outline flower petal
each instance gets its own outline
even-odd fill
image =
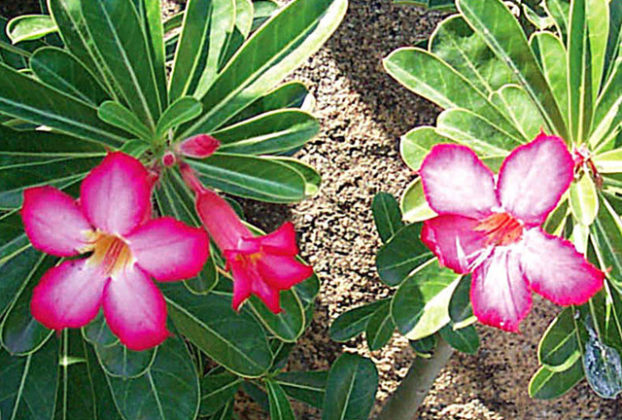
[[[421,233],[421,240],[438,258],[441,265],[448,267],[458,273],[466,273],[471,271],[473,262],[479,257],[486,246],[486,235],[482,232],[474,230],[480,221],[474,219],[461,216],[447,215],[443,215],[425,221]]]
[[[282,290],[288,289],[310,277],[313,273],[312,267],[301,263],[291,256],[284,256],[280,255],[266,254],[257,260],[257,267],[263,280],[271,286]]]
[[[547,216],[555,207],[573,179],[573,160],[563,140],[557,137],[541,134],[533,141],[517,148],[504,160],[499,173],[498,190],[499,200],[505,210],[529,225],[538,225],[544,222]]]
[[[151,206],[150,200],[152,181],[148,172],[140,162],[134,158],[121,152],[108,153],[104,160],[87,175],[81,186],[81,204],[86,216],[94,226],[109,234],[124,235],[130,232],[149,217]]]
[[[519,255],[513,250],[507,247],[497,247],[491,256],[487,259],[474,271],[471,290],[471,298],[474,314],[481,323],[512,332],[519,332],[519,324],[526,316],[531,308],[532,300],[527,281],[520,270]]]
[[[243,302],[251,296],[253,280],[252,274],[247,272],[242,264],[235,258],[236,252],[225,251],[225,255],[228,265],[232,272],[234,280],[233,291],[233,298],[232,305],[234,310],[238,311]]]
[[[35,248],[52,255],[66,257],[78,255],[89,245],[88,238],[92,228],[74,199],[59,190],[48,186],[25,189],[24,194],[24,201],[22,211],[22,216],[25,232]]]
[[[231,206],[224,199],[214,192],[207,190],[203,190],[197,195],[196,206],[197,212],[202,222],[209,234],[221,251],[237,249],[241,239],[254,236],[242,222]]]
[[[456,214],[476,218],[480,218],[490,214],[490,209],[499,205],[496,198],[493,174],[480,160],[472,150],[465,146],[448,144],[442,144],[433,147],[423,162],[419,173],[421,177],[426,198],[431,208],[439,214]]]
[[[580,305],[585,303],[603,287],[604,273],[585,260],[584,256],[579,253],[570,242],[564,239],[550,235],[538,229],[530,229],[524,233],[523,248],[520,259],[521,266],[530,284],[532,290],[559,305]]]
[[[125,238],[133,255],[140,267],[156,279],[160,281],[174,281],[191,278],[199,274],[209,255],[209,240],[206,232],[202,229],[191,227],[170,217],[165,217],[152,220],[141,226],[130,235]]]
[[[112,332],[119,337],[120,341],[131,350],[140,351],[154,347],[162,343],[170,334],[166,327],[167,312],[166,305],[163,295],[146,273],[137,266],[133,266],[116,274],[105,288],[103,298],[103,307],[106,320]]]
[[[47,271],[42,277],[39,283],[34,289],[31,304],[31,312],[34,318],[48,328],[58,330],[65,328],[79,328],[89,323],[97,314],[101,304],[103,291],[108,281],[108,276],[96,265],[91,264],[87,259],[66,261]]]
[[[186,139],[179,143],[178,148],[180,153],[186,156],[201,159],[209,157],[219,148],[221,143],[215,138],[206,134],[200,134]]]
[[[256,237],[244,238],[241,242],[240,247],[245,250],[247,249],[252,252],[261,249],[266,252],[279,255],[289,256],[293,256],[297,255],[299,251],[296,240],[296,235],[294,225],[290,222],[286,222],[278,229],[270,234]]]
[[[273,313],[281,313],[279,289],[266,282],[263,278],[256,264],[250,263],[235,257],[241,253],[234,251],[232,252],[225,252],[225,256],[234,278],[234,289],[233,306],[235,310],[238,310],[241,304],[252,294],[258,296]]]

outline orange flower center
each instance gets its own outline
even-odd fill
[[[507,245],[513,243],[519,240],[522,235],[523,229],[522,223],[507,213],[496,213],[481,221],[474,230],[482,232],[487,236],[486,245],[496,245],[494,246]]]
[[[100,265],[106,274],[110,275],[121,270],[132,263],[132,255],[128,246],[121,238],[111,235],[98,233],[94,241],[93,250],[93,254],[91,257],[91,261],[96,264]]]

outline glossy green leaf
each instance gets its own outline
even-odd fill
[[[254,11],[253,22],[251,30],[253,31],[263,24],[268,19],[279,9],[279,5],[273,0],[253,0]]]
[[[193,119],[202,113],[202,105],[195,98],[186,96],[180,98],[171,104],[163,113],[157,123],[156,130],[156,138],[163,138],[167,131]]]
[[[552,17],[548,14],[541,15],[533,8],[527,3],[522,3],[522,12],[524,17],[538,30],[544,30],[550,28],[554,25],[554,21]]]
[[[177,337],[171,337],[158,347],[157,354],[150,368],[140,377],[129,379],[108,376],[108,380],[116,405],[123,417],[128,419],[191,420],[195,419],[198,413],[200,399],[199,390],[199,380],[183,341]]]
[[[202,378],[201,383],[201,395],[200,416],[206,416],[214,415],[231,401],[234,397],[243,380],[240,378],[227,372],[223,373],[209,373]]]
[[[302,303],[294,290],[288,290],[280,292],[280,300],[283,310],[280,314],[275,314],[268,309],[262,301],[255,297],[251,297],[249,307],[265,327],[269,331],[281,340],[285,342],[295,342],[301,336],[304,331],[305,325],[305,311]]]
[[[56,90],[48,87],[33,79],[23,75],[0,62],[0,112],[4,114],[36,124],[46,125],[62,132],[68,133],[91,140],[99,141],[117,148],[125,139],[116,130],[98,119],[96,109]]]
[[[601,267],[608,273],[608,277],[618,291],[622,291],[622,224],[619,217],[605,196],[601,196],[599,212],[597,217],[591,227],[591,238],[594,244],[594,249],[598,258]]]
[[[7,26],[7,34],[13,43],[38,39],[57,31],[56,25],[49,15],[27,15],[21,15],[10,20]]]
[[[97,80],[83,64],[72,55],[61,49],[53,47],[45,47],[37,50],[30,59],[30,67],[37,78],[46,84],[51,86],[65,93],[90,104],[90,105],[97,106],[109,98],[107,93]]]
[[[401,210],[397,201],[392,195],[388,193],[380,192],[374,196],[372,204],[372,209],[375,225],[380,237],[383,242],[387,242],[390,238],[394,236],[397,231],[404,227],[402,220]]]
[[[390,301],[384,301],[382,305],[375,311],[369,319],[365,332],[366,340],[370,351],[374,351],[379,349],[386,345],[392,336],[395,329],[395,326],[391,317],[390,306]]]
[[[403,213],[403,218],[406,222],[415,223],[429,219],[437,215],[430,207],[425,197],[421,180],[421,178],[417,178],[408,185],[401,198],[401,210]]]
[[[588,383],[594,392],[602,398],[613,399],[622,391],[622,363],[620,355],[616,349],[601,342],[596,336],[596,332],[590,331],[590,337],[585,345],[582,359],[583,363],[583,370]]]
[[[0,349],[0,366],[2,366],[2,381],[0,381],[0,418],[5,419],[49,419],[53,418],[58,382],[58,357],[56,340],[49,340],[47,344],[39,351],[24,357],[12,357],[5,351]]]
[[[160,98],[160,102],[163,110],[166,108],[166,104],[168,103],[166,66],[164,36],[164,31],[162,19],[163,15],[162,4],[162,0],[143,0],[143,6],[139,12],[144,21],[146,35],[149,53],[152,59],[153,69]]]
[[[610,18],[609,11],[609,0],[586,0],[586,19],[589,32],[589,38],[591,62],[590,63],[592,84],[591,91],[593,95],[593,100],[595,99],[600,87],[603,77],[603,73],[609,33]]]
[[[622,121],[622,113],[620,109],[619,101],[622,96],[622,56],[614,62],[612,72],[601,92],[596,103],[594,111],[592,137],[589,142],[593,145],[599,144],[613,128],[617,127]],[[593,135],[597,128],[601,125],[603,121],[607,121],[610,128],[605,134],[597,137]]]
[[[599,202],[595,184],[594,184],[589,173],[583,175],[578,181],[571,183],[569,195],[571,212],[578,221],[584,226],[590,226],[594,220],[598,212]]]
[[[315,196],[319,192],[322,179],[320,175],[315,168],[305,163],[292,158],[282,157],[270,157],[270,160],[278,162],[285,165],[298,172],[303,177],[305,184],[305,196],[310,197]]]
[[[306,187],[304,178],[293,168],[273,160],[257,157],[220,153],[216,153],[203,161],[189,161],[190,165],[199,173],[201,181],[208,187],[219,189],[227,193],[241,197],[276,203],[285,203],[301,201],[305,196]]]
[[[113,345],[105,346],[96,345],[95,348],[98,360],[107,375],[125,378],[134,378],[143,375],[151,366],[156,356],[156,348],[138,352],[130,350],[119,341]]]
[[[431,357],[436,347],[438,340],[438,334],[435,334],[422,338],[418,340],[414,340],[409,341],[409,344],[414,351],[416,356],[421,357],[427,358]]]
[[[198,296],[188,292],[184,286],[168,284],[162,287],[168,302],[169,313],[179,331],[211,358],[233,372],[246,377],[258,377],[264,374],[269,368],[272,360],[272,356],[261,324],[245,311],[238,314],[231,308],[231,298],[229,294],[222,295],[215,292],[205,296]]]
[[[289,397],[306,403],[317,408],[322,408],[325,392],[326,384],[328,377],[328,371],[311,371],[309,372],[284,372],[276,376],[275,380],[281,387]]]
[[[30,304],[34,287],[38,284],[41,278],[48,270],[54,266],[58,259],[52,256],[42,255],[30,269],[32,270],[22,280],[22,286],[17,294],[14,302],[8,309],[5,317],[0,326],[2,343],[5,348],[13,355],[24,355],[38,350],[45,342],[51,336],[52,332],[33,318],[30,308]]]
[[[422,224],[418,223],[405,226],[399,231],[384,245],[380,249],[377,254],[376,261],[376,266],[382,281],[390,286],[398,286],[416,268],[432,258],[432,255],[424,244],[420,241],[420,235]]]
[[[270,379],[265,381],[266,389],[269,399],[269,405],[270,409],[269,411],[271,420],[293,420],[295,419],[291,405],[286,394],[278,383]]]
[[[471,275],[466,275],[461,278],[452,295],[449,304],[449,313],[451,320],[454,324],[460,324],[473,317],[472,307],[470,298],[471,282]]]
[[[461,276],[446,268],[440,266],[434,258],[421,266],[408,277],[400,286],[392,299],[391,308],[393,319],[399,331],[410,340],[417,340],[437,332],[450,321],[448,306],[454,290],[458,284]]]
[[[581,356],[581,351],[577,337],[577,333],[575,325],[574,316],[575,310],[570,307],[564,309],[553,321],[546,330],[541,339],[538,348],[538,361],[549,370],[557,372],[566,370],[572,366]]]
[[[328,376],[322,415],[322,420],[344,420],[367,419],[375,401],[375,396],[378,384],[378,374],[374,363],[370,360],[357,355],[345,353],[338,358],[332,366]]]
[[[530,141],[536,138],[540,133],[545,124],[544,120],[523,88],[517,85],[506,85],[492,95],[492,101],[496,103],[500,108],[505,109],[506,113],[523,135],[523,139]]]
[[[149,128],[145,126],[138,116],[124,106],[114,101],[106,101],[98,107],[98,115],[101,120],[111,125],[122,129],[147,142],[150,142],[153,137],[153,135]]]
[[[436,128],[428,126],[422,126],[415,128],[401,137],[400,148],[400,152],[403,160],[413,171],[418,171],[423,160],[433,146],[444,143],[451,143],[451,140],[437,133]]]
[[[553,19],[558,30],[561,35],[563,40],[566,41],[567,36],[568,32],[569,22],[568,22],[570,6],[569,2],[566,0],[544,0],[543,4],[545,8],[548,13]]]
[[[225,153],[244,154],[268,154],[282,152],[300,147],[317,135],[320,130],[319,122],[310,114],[297,110],[279,110],[263,114],[212,133],[222,144],[219,150]]]
[[[119,340],[112,332],[107,325],[105,318],[101,310],[96,318],[88,324],[82,328],[82,334],[85,340],[94,345],[94,347],[107,347],[116,344]]]
[[[462,328],[454,330],[451,325],[447,325],[440,330],[440,334],[443,339],[449,343],[451,347],[461,352],[468,354],[476,354],[479,348],[480,343],[478,334],[474,326],[472,325]]]
[[[13,45],[6,33],[6,27],[8,23],[7,19],[0,16],[0,62],[4,62],[12,68],[19,69],[26,67],[26,61],[25,59],[31,55],[30,51],[23,49],[21,45],[17,46]]]
[[[330,327],[329,333],[332,340],[339,342],[344,342],[349,340],[360,334],[365,330],[370,319],[379,308],[383,305],[385,301],[379,300],[374,302],[354,308],[341,314],[341,315],[334,320]]]
[[[213,131],[259,97],[267,93],[290,72],[302,63],[324,43],[340,23],[347,8],[347,0],[295,0],[282,9],[267,23],[249,38],[225,67],[202,98],[205,112],[201,118],[184,129],[181,137],[187,137],[193,134]]]
[[[97,49],[103,58],[102,63],[109,72],[124,101],[146,126],[153,129],[162,110],[153,64],[143,26],[135,8],[130,0],[94,0],[81,2],[82,13],[90,34]]]
[[[553,130],[563,138],[568,138],[568,131],[561,113],[549,86],[529,46],[525,35],[518,22],[501,0],[491,0],[487,1],[475,0],[457,0],[458,8],[470,26],[481,34],[490,48],[509,66],[523,87],[527,92],[546,121],[549,129]]]
[[[593,161],[597,168],[600,173],[622,173],[622,148],[618,148],[613,150],[602,153],[593,157]]]
[[[7,255],[1,260],[0,268],[3,280],[0,284],[0,314],[4,314],[7,309],[12,303],[25,282],[23,281],[30,275],[32,275],[32,268],[40,262],[41,254],[30,246],[25,234],[15,237],[14,241],[25,242],[25,246],[18,248],[18,250]],[[0,232],[4,234],[8,229],[3,225],[6,219],[0,216]],[[3,244],[0,248],[8,249],[11,244]],[[21,230],[21,224],[17,227]]]
[[[575,386],[584,376],[581,360],[577,360],[569,369],[561,372],[555,372],[545,367],[541,367],[532,378],[529,384],[529,394],[532,398],[544,400],[557,398],[563,395]]]
[[[250,0],[236,0],[235,2],[236,20],[235,24],[236,28],[240,31],[244,38],[248,37],[252,28],[253,21],[254,15],[254,11],[253,2]]]

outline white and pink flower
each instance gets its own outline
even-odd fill
[[[426,199],[438,216],[424,222],[421,236],[423,241],[437,256],[441,264],[459,273],[472,273],[471,299],[474,313],[480,322],[509,331],[518,332],[520,322],[527,316],[532,304],[531,290],[559,305],[579,305],[585,303],[603,287],[604,273],[585,260],[569,241],[548,234],[540,227],[572,182],[574,162],[562,139],[541,134],[533,141],[514,150],[503,162],[497,178],[469,147],[451,144],[436,145],[424,160],[419,171]]]

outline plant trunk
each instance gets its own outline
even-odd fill
[[[428,358],[416,357],[413,362],[408,372],[394,393],[384,407],[377,420],[413,420],[420,405],[429,391],[440,372],[447,363],[453,351],[450,345],[439,336],[437,346],[432,357]]]

